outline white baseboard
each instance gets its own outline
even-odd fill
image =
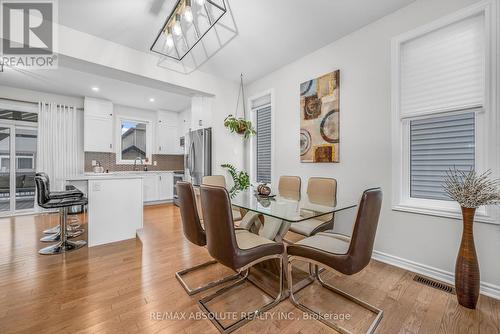
[[[378,261],[385,263],[407,270],[432,278],[454,285],[454,273],[450,272],[412,261],[374,250],[373,253],[372,258]],[[480,293],[487,296],[497,299],[500,299],[500,286],[481,281],[480,286]]]

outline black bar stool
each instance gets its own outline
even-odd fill
[[[71,197],[79,198],[83,197],[84,194],[75,187],[71,185],[66,185],[66,191],[50,191],[50,180],[47,174],[43,172],[36,173],[36,175],[45,179],[46,187],[48,194],[48,199],[52,199],[73,198]],[[67,223],[66,226],[66,234],[68,238],[74,238],[81,235],[85,232],[81,227],[78,218],[75,217]],[[40,241],[45,242],[55,242],[60,240],[60,228],[61,222],[58,225],[52,228],[43,231],[44,234],[48,234],[50,235],[41,238]],[[67,212],[70,213],[71,209]],[[62,219],[62,216],[59,218]]]
[[[59,192],[57,198],[50,196],[48,185],[48,178],[42,175],[37,174],[35,177],[35,181],[37,190],[37,202],[40,207],[47,209],[52,209],[57,208],[60,212],[60,224],[59,233],[49,237],[53,237],[53,241],[57,241],[57,243],[39,250],[39,254],[46,255],[58,254],[78,249],[86,245],[86,241],[81,240],[73,241],[67,240],[69,236],[67,230],[67,219],[68,209],[73,206],[78,205],[80,206],[87,205],[88,202],[86,198],[76,193],[77,197],[67,197],[70,196],[67,192]]]

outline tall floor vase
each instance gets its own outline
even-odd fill
[[[470,309],[475,309],[479,297],[480,279],[479,265],[478,262],[474,243],[473,226],[474,217],[476,209],[474,208],[466,208],[462,207],[463,225],[463,231],[461,243],[456,263],[455,272],[455,286],[459,304]]]

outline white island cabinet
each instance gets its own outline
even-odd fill
[[[91,247],[104,244],[135,238],[137,231],[143,227],[143,177],[138,175],[97,174],[95,175],[82,175],[67,179],[68,183],[73,185],[85,193],[88,198],[88,246]]]

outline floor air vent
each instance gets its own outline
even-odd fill
[[[415,275],[413,280],[416,282],[423,284],[428,286],[448,293],[455,294],[455,290],[452,286],[439,281],[434,280],[423,276],[417,275]]]

